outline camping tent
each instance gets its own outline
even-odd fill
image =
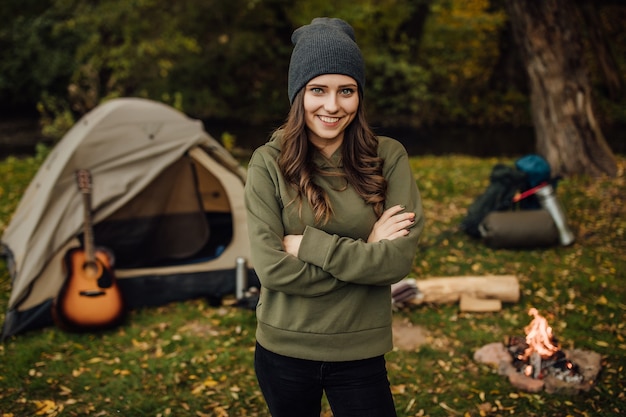
[[[96,246],[106,247],[114,256],[114,272],[127,307],[151,306],[190,298],[207,297],[216,300],[235,292],[236,266],[239,257],[245,259],[250,284],[257,282],[250,262],[243,194],[245,171],[227,151],[204,130],[201,123],[164,104],[137,98],[122,98],[106,102],[82,117],[52,150],[29,185],[2,237],[1,243],[12,278],[12,288],[3,330],[2,338],[52,323],[51,305],[66,279],[63,257],[70,249],[83,243],[87,213],[91,213],[93,239]],[[86,168],[91,175],[90,209],[85,209],[85,199],[77,187],[75,171]]]

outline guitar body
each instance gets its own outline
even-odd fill
[[[117,325],[122,319],[125,311],[122,294],[117,284],[113,270],[113,257],[111,253],[101,248],[96,249],[94,244],[91,215],[91,176],[88,170],[77,170],[76,175],[78,187],[83,197],[84,215],[84,234],[83,247],[71,249],[65,254],[63,265],[66,277],[64,283],[53,303],[52,310],[52,315],[56,324],[63,329],[75,331],[104,329]]]
[[[85,251],[79,248],[73,248],[66,253],[64,260],[66,279],[53,306],[53,316],[58,325],[65,329],[78,331],[83,330],[94,330],[107,328],[117,325],[122,320],[124,312],[124,304],[122,294],[116,282],[112,266],[112,259],[105,250],[95,250],[95,260],[90,261]]]

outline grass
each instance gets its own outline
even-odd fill
[[[458,226],[472,200],[484,190],[495,162],[513,163],[513,159],[483,159],[454,155],[441,157],[414,157],[411,162],[423,196],[427,223],[411,276],[416,277],[510,274],[518,276],[522,292],[521,300],[496,313],[461,313],[456,305],[420,305],[401,310],[394,314],[426,329],[427,343],[412,351],[394,350],[387,355],[390,377],[399,416],[616,416],[626,413],[626,327],[626,250],[625,157],[619,156],[620,176],[615,179],[568,178],[559,183],[558,193],[577,237],[573,246],[526,250],[494,250],[458,231]],[[132,311],[123,327],[99,334],[71,334],[52,327],[17,335],[0,346],[0,417],[43,416],[268,416],[253,373],[254,312],[227,306],[214,307],[200,299]],[[472,353],[482,345],[520,334],[531,319],[526,312],[535,306],[550,322],[563,347],[591,350],[601,353],[603,368],[597,386],[577,396],[520,392],[493,368],[474,362]],[[42,160],[42,154],[32,158],[9,158],[0,163],[0,231],[6,227],[24,189]],[[0,262],[0,321],[4,320],[10,289],[10,279],[4,262]],[[330,417],[327,406],[323,414]]]

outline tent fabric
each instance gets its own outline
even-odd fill
[[[113,254],[122,262],[114,267],[120,286],[133,287],[132,281],[160,277],[172,287],[178,284],[165,278],[191,276],[209,281],[212,271],[221,276],[233,276],[237,257],[250,258],[243,200],[243,186],[245,171],[233,157],[205,131],[203,124],[164,104],[140,98],[121,98],[105,102],[81,118],[53,149],[29,185],[1,239],[2,247],[8,259],[12,277],[12,287],[3,337],[14,333],[15,321],[25,321],[25,311],[40,311],[42,303],[46,303],[56,295],[65,278],[62,268],[62,256],[69,248],[80,245],[84,226],[83,199],[76,185],[75,174],[76,169],[89,169],[92,179],[91,205],[96,245],[113,246]],[[186,282],[188,287],[180,297],[194,295],[193,282]],[[198,295],[211,286],[198,283]],[[160,300],[152,298],[143,304],[158,304]],[[29,317],[29,321],[42,322],[46,320]]]

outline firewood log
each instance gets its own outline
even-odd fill
[[[412,303],[416,304],[427,303],[454,303],[459,301],[462,295],[467,295],[479,299],[495,299],[504,302],[515,302],[519,301],[520,291],[518,279],[514,276],[510,275],[493,275],[491,276],[471,276],[449,277],[438,277],[419,279],[416,281],[418,293]]]
[[[459,310],[462,312],[494,312],[502,310],[502,304],[501,300],[497,299],[484,299],[476,298],[470,295],[466,294],[461,294],[459,304]]]

